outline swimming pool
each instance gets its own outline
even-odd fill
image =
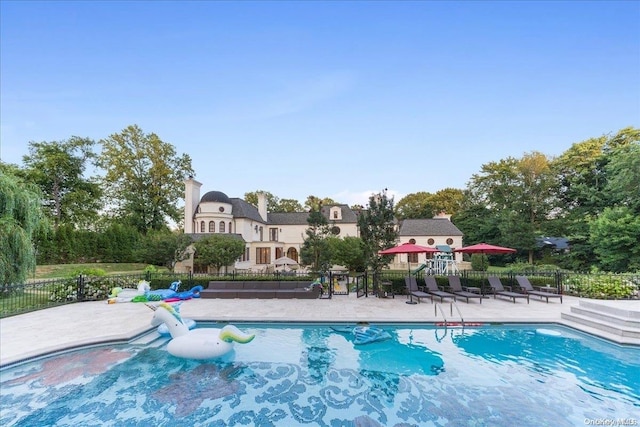
[[[595,425],[600,420],[626,420],[633,426],[640,409],[640,348],[618,346],[564,327],[544,325],[494,325],[476,328],[456,329],[413,324],[376,324],[392,336],[386,341],[354,346],[352,334],[336,331],[327,324],[235,324],[245,332],[257,334],[251,343],[240,345],[222,359],[207,361],[184,360],[169,355],[165,349],[167,338],[142,345],[98,346],[19,364],[0,371],[0,425],[33,426],[159,426],[163,425],[208,426],[284,426],[299,425],[348,426],[441,426],[445,425],[506,426],[558,426]]]

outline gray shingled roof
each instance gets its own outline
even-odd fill
[[[264,221],[261,217],[257,208],[253,205],[247,202],[243,199],[237,198],[231,198],[232,210],[232,216],[239,218],[247,218],[255,221],[264,223]]]
[[[337,205],[323,206],[321,209],[321,213],[328,219],[330,223],[333,221],[337,223],[357,223],[357,215],[349,206],[345,204]],[[341,208],[341,212],[342,218],[341,220],[333,220],[330,216],[330,208],[337,206]]]
[[[438,218],[436,219],[407,219],[402,221],[399,232],[399,236],[462,236],[463,234],[450,220],[443,218]]]
[[[237,234],[233,233],[232,234],[218,233],[186,233],[184,234],[190,237],[192,242],[194,242],[213,235],[222,235],[231,237],[242,241],[245,242],[241,234]]]
[[[268,213],[268,225],[308,225],[307,218],[309,217],[309,213],[305,212],[297,212],[293,213]]]

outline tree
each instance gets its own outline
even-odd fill
[[[613,149],[609,155],[609,161],[605,167],[605,171],[607,178],[607,182],[605,186],[605,191],[609,196],[611,204],[626,206],[634,213],[640,216],[640,141],[636,141]]]
[[[23,156],[23,161],[26,167],[24,171],[26,179],[38,185],[43,195],[43,204],[45,212],[52,218],[54,228],[58,228],[61,224],[68,224],[80,228],[85,228],[96,222],[101,205],[101,190],[95,179],[85,179],[84,175],[88,162],[95,157],[92,148],[95,142],[87,138],[73,137],[66,141],[34,142],[29,142],[29,155]]]
[[[529,251],[529,262],[533,263],[533,253],[536,248],[535,243],[535,238],[542,228],[542,223],[547,219],[555,204],[554,194],[555,178],[549,166],[549,160],[543,153],[533,152],[524,155],[521,159],[509,158],[496,162],[491,162],[482,166],[481,173],[472,175],[468,193],[475,205],[483,205],[492,210],[500,224],[496,224],[501,231],[500,241],[491,243],[513,246],[520,249]],[[516,246],[510,241],[512,234],[515,230],[519,230],[519,239]]]
[[[329,267],[331,256],[330,248],[328,242],[328,237],[330,237],[330,228],[327,219],[322,215],[320,211],[311,211],[307,220],[309,226],[305,231],[306,237],[302,245],[300,252],[302,264],[311,266],[312,270],[319,272],[325,272]]]
[[[0,283],[3,287],[7,285],[24,283],[29,272],[34,271],[36,262],[34,241],[36,234],[45,230],[47,224],[42,215],[40,193],[36,186],[22,182],[16,176],[0,171]]]
[[[442,212],[452,215],[454,215],[460,210],[464,197],[464,193],[461,189],[445,188],[434,193],[429,199],[430,205],[434,207],[435,214]]]
[[[394,203],[393,198],[388,198],[385,190],[380,193],[371,196],[366,210],[362,212],[358,219],[358,224],[363,245],[363,251],[365,262],[365,266],[374,272],[374,281],[377,281],[383,268],[389,264],[391,257],[379,255],[379,251],[386,249],[395,245],[398,239],[398,233],[395,225],[394,210]],[[377,286],[376,282],[373,286]]]
[[[276,208],[271,212],[283,212],[288,213],[303,212],[303,208],[301,204],[296,200],[292,199],[281,199]]]
[[[432,218],[436,212],[434,207],[431,203],[432,194],[427,192],[418,192],[407,195],[400,200],[395,207],[396,215],[399,220],[408,219],[415,219]]]
[[[347,267],[350,271],[363,272],[365,271],[365,263],[362,238],[357,237],[347,236],[343,238],[331,237],[328,238],[329,249],[332,256],[331,263]]]
[[[140,257],[142,262],[154,265],[164,266],[173,271],[176,263],[188,259],[191,254],[188,248],[192,243],[191,237],[181,232],[157,231],[151,231],[143,239]]]
[[[222,268],[233,264],[245,252],[245,242],[229,235],[219,234],[211,234],[199,240],[194,243],[195,252],[194,257],[194,262],[203,266],[212,266],[219,272]]]
[[[251,204],[257,208],[258,206],[258,194],[262,193],[265,195],[267,207],[268,212],[275,212],[279,202],[279,198],[275,196],[271,193],[267,191],[259,190],[254,191],[256,192],[249,192],[245,193],[244,198],[245,201]]]
[[[322,199],[312,195],[307,197],[304,205],[304,209],[311,211],[320,211],[322,206],[333,205],[337,204],[333,199],[326,197]]]
[[[160,230],[167,227],[167,218],[179,224],[182,220],[180,211],[177,206],[178,202],[183,196],[183,181],[185,177],[194,175],[190,157],[185,154],[178,156],[173,145],[162,141],[156,134],[145,134],[136,124],[126,128],[118,134],[113,134],[101,141],[102,149],[97,164],[107,171],[103,179],[106,193],[118,217],[136,227],[144,235],[150,230]]]
[[[625,206],[611,208],[606,208],[601,215],[590,223],[590,241],[599,259],[599,264],[603,270],[617,272],[640,271],[640,217]]]

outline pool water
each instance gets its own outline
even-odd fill
[[[98,346],[19,364],[0,370],[0,426],[290,426],[294,425],[351,426],[573,426],[588,424],[589,420],[626,419],[640,423],[640,348],[618,346],[567,328],[545,325],[499,325],[461,329],[405,324],[395,325],[377,324],[391,334],[391,340],[354,346],[352,333],[335,331],[330,325],[236,324],[244,332],[257,334],[249,344],[235,344],[235,350],[220,359],[209,361],[182,360],[166,353],[166,338],[144,345]]]

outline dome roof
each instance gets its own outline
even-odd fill
[[[200,203],[207,202],[217,202],[231,204],[231,201],[227,195],[219,191],[210,191],[203,195],[200,201]]]

